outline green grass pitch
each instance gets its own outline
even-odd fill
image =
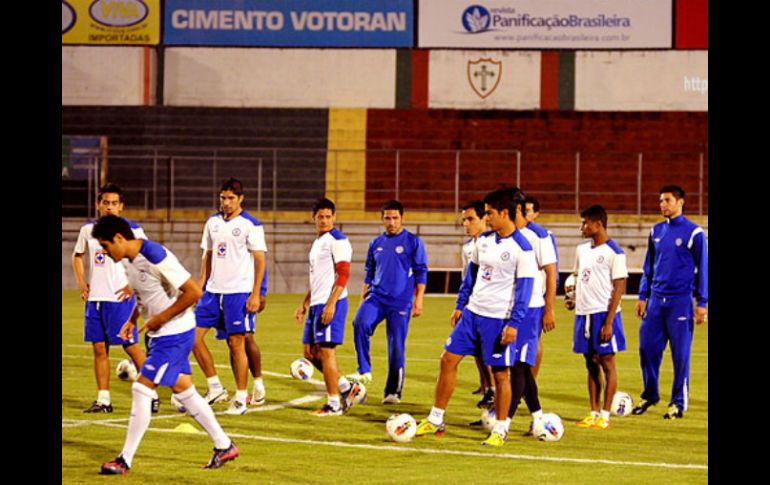
[[[397,412],[410,412],[418,421],[430,411],[443,343],[450,332],[449,318],[455,298],[426,296],[424,315],[411,320],[407,348],[407,363],[403,402],[398,405],[380,405],[387,366],[385,330],[383,323],[372,338],[373,383],[368,386],[369,400],[341,417],[317,418],[308,413],[325,403],[325,394],[320,386],[288,378],[289,363],[301,355],[301,327],[292,319],[302,295],[269,295],[267,309],[259,315],[255,337],[262,351],[267,400],[265,408],[240,416],[217,415],[224,429],[233,437],[242,455],[219,470],[201,470],[213,447],[207,435],[173,432],[180,424],[189,423],[200,429],[189,416],[176,412],[169,402],[170,389],[160,388],[161,412],[154,416],[140,446],[129,475],[123,478],[98,476],[100,464],[115,457],[123,445],[131,397],[129,384],[111,376],[113,414],[91,415],[81,413],[96,397],[90,346],[82,341],[83,305],[75,291],[62,291],[62,483],[105,483],[111,480],[147,484],[360,483],[485,483],[505,481],[558,484],[599,483],[708,483],[708,324],[697,327],[692,348],[690,407],[683,420],[662,420],[670,393],[672,374],[670,354],[667,349],[661,371],[661,402],[642,416],[614,417],[609,430],[581,429],[574,424],[588,413],[586,375],[582,356],[571,353],[572,315],[557,302],[557,330],[544,335],[545,355],[538,382],[543,410],[561,415],[566,431],[560,442],[548,443],[522,436],[531,420],[523,403],[511,425],[508,441],[503,448],[489,449],[480,445],[486,433],[467,425],[481,416],[471,391],[477,387],[477,372],[470,357],[460,365],[457,386],[446,413],[447,432],[443,437],[427,436],[404,444],[389,442],[383,429],[386,418]],[[637,347],[639,322],[633,314],[633,299],[621,303],[628,350],[618,354],[619,388],[639,400],[641,377]],[[356,370],[351,323],[360,300],[352,295],[344,345],[338,349],[338,362],[344,374]],[[222,381],[232,394],[234,387],[226,347],[209,335],[207,342],[214,355]],[[192,365],[195,387],[205,391],[205,379],[197,365]],[[113,366],[126,355],[120,348],[113,348],[110,357]],[[227,408],[225,403],[214,405],[217,413]],[[323,379],[316,371],[312,379]]]

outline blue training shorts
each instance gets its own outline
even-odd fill
[[[205,291],[196,306],[195,311],[196,326],[202,328],[217,328],[217,340],[224,340],[230,335],[254,332],[256,313],[246,313],[246,303],[249,297],[250,293],[219,294]]]
[[[189,361],[189,356],[192,351],[195,339],[195,328],[183,333],[158,337],[152,337],[148,339],[148,348],[147,357],[140,371],[141,375],[158,385],[171,386],[175,385],[181,374],[191,375],[191,367]]]
[[[348,312],[348,301],[346,297],[337,301],[335,307],[335,313],[333,319],[328,325],[324,325],[321,321],[321,317],[325,304],[312,305],[309,309],[304,328],[302,340],[302,344],[312,345],[322,343],[331,343],[339,345],[343,343],[346,316]]]
[[[536,363],[536,355],[542,329],[542,319],[544,312],[544,307],[535,307],[533,308],[528,308],[524,319],[518,329],[516,339],[514,344],[516,350],[515,357],[515,361],[524,362],[533,367]]]
[[[612,338],[607,342],[600,342],[599,339],[600,330],[606,318],[607,312],[599,312],[588,316],[582,315],[576,315],[574,323],[573,346],[573,352],[582,354],[595,353],[601,355],[613,353],[626,350],[626,344],[620,312],[616,312],[612,325]]]
[[[462,316],[447,339],[444,347],[446,351],[459,355],[481,355],[485,365],[492,366],[504,366],[509,367],[514,365],[515,342],[506,346],[501,345],[500,340],[505,323],[504,319],[486,317],[475,314],[466,308],[462,311]]]
[[[85,315],[84,342],[106,342],[110,345],[130,345],[138,342],[137,328],[135,327],[130,340],[123,340],[118,336],[121,328],[130,318],[135,307],[135,298],[133,295],[121,302],[90,301],[86,302]]]

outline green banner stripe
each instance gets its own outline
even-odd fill
[[[395,102],[396,108],[410,108],[411,104],[412,65],[412,57],[411,50],[407,49],[398,49],[396,60],[396,98]]]
[[[558,110],[574,110],[575,106],[575,51],[561,51],[559,55],[558,80]]]

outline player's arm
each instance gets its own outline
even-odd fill
[[[302,303],[295,312],[295,320],[300,323],[301,323],[304,316],[308,310],[310,302],[311,296],[310,290],[308,290],[304,298]]]
[[[546,265],[543,269],[546,275],[546,281],[545,304],[542,322],[543,329],[545,332],[549,332],[555,328],[555,306],[557,283],[557,276],[556,263]]]
[[[336,311],[336,305],[339,298],[344,291],[348,282],[350,274],[350,266],[352,258],[352,247],[347,239],[342,239],[333,241],[331,247],[332,259],[335,263],[335,279],[331,293],[323,309],[321,316],[321,323],[327,325],[332,322]]]
[[[81,300],[87,300],[89,295],[90,288],[85,278],[85,272],[83,260],[83,253],[73,253],[72,258],[72,265],[74,274],[78,288],[80,291]]]
[[[134,308],[131,315],[128,320],[124,323],[119,332],[119,336],[124,340],[131,340],[134,328],[137,324],[140,314],[139,305],[135,304]]]
[[[461,286],[456,301],[456,306],[450,318],[450,322],[453,328],[456,325],[460,318],[463,310],[468,303],[476,281],[479,268],[477,251],[474,245],[474,248],[469,259],[469,262],[462,281]]]
[[[613,331],[612,324],[623,294],[625,294],[627,278],[620,278],[612,280],[613,288],[605,320],[600,331],[600,342],[608,342],[612,337]]]
[[[204,250],[203,252],[200,276],[197,283],[200,288],[205,288],[207,282],[210,276],[211,272],[212,250]]]
[[[514,300],[509,319],[504,326],[501,338],[501,344],[506,345],[511,343],[515,340],[518,329],[525,317],[532,295],[534,287],[534,279],[535,275],[538,270],[534,252],[530,250],[522,252],[517,259],[514,289]]]
[[[157,330],[173,318],[195,304],[202,295],[201,287],[195,281],[191,276],[179,287],[179,294],[175,302],[169,307],[163,311],[149,318],[139,330],[139,332]]]
[[[696,279],[696,294],[695,323],[699,325],[706,321],[708,296],[708,252],[705,238],[705,234],[701,231],[693,237],[693,254],[697,270]]]
[[[421,238],[415,237],[416,246],[413,256],[412,269],[415,279],[416,286],[415,290],[412,317],[419,317],[423,312],[423,301],[426,288],[428,268],[426,251]]]
[[[259,294],[262,286],[262,281],[264,277],[266,263],[265,262],[265,255],[264,251],[254,250],[256,251],[251,251],[254,259],[254,282],[252,290],[246,304],[246,311],[252,313],[259,311],[264,307],[264,297]]]
[[[649,297],[653,278],[654,252],[653,234],[654,226],[648,238],[648,247],[643,266],[643,272],[640,281],[638,299],[635,310],[638,318],[643,318],[646,308],[646,301]]]
[[[367,296],[371,283],[375,276],[376,264],[372,248],[373,248],[374,240],[370,244],[367,253],[367,257],[365,262],[364,275],[364,282],[361,295],[362,300]]]

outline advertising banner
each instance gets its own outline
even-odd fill
[[[167,0],[164,18],[164,45],[215,46],[327,47],[413,47],[413,0],[408,0]]]
[[[540,0],[419,0],[418,46],[422,48],[448,47],[452,48],[579,49],[672,48],[672,0],[552,0],[547,2]]]
[[[160,41],[160,0],[62,0],[62,44],[96,44],[119,45],[158,45]]]

